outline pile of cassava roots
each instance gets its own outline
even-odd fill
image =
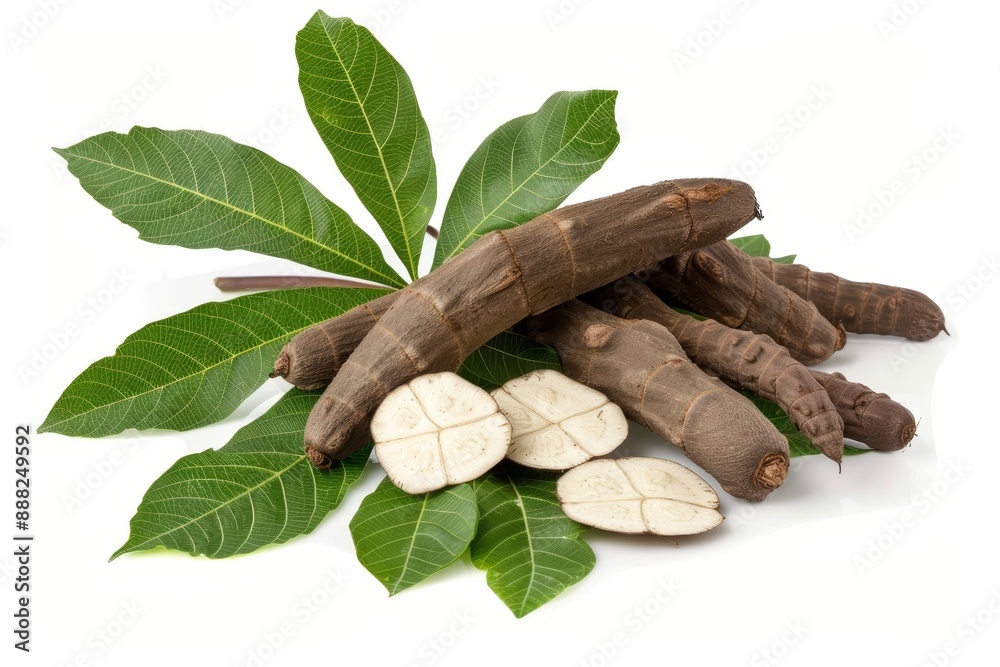
[[[915,418],[902,404],[842,376],[808,369],[843,348],[848,332],[899,336],[921,342],[944,330],[944,313],[926,296],[910,289],[850,280],[746,254],[725,239],[761,214],[753,190],[743,182],[721,179],[683,179],[635,188],[604,198],[560,208],[511,229],[490,232],[425,277],[298,334],[280,351],[274,374],[303,389],[326,388],[305,426],[305,449],[315,467],[329,467],[374,439],[377,455],[393,482],[416,494],[482,474],[504,455],[524,465],[567,471],[558,491],[566,514],[585,523],[631,532],[657,532],[657,521],[675,510],[658,510],[656,480],[671,480],[673,494],[692,507],[690,525],[707,529],[718,523],[712,487],[679,465],[658,459],[614,458],[613,450],[625,437],[625,416],[674,444],[733,496],[759,501],[784,483],[789,467],[789,441],[740,390],[752,392],[779,405],[802,434],[839,467],[847,438],[887,452],[905,448],[915,435]],[[474,350],[508,328],[556,349],[566,378],[536,372],[508,383],[491,395],[451,375]],[[626,496],[603,498],[600,490],[619,477],[632,483]],[[641,523],[629,522],[634,503],[652,503]]]

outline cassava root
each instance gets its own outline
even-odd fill
[[[715,378],[709,377],[689,361],[673,336],[663,326],[646,320],[625,320],[608,314],[574,299],[542,314],[526,319],[517,330],[557,349],[565,375],[599,390],[620,406],[626,416],[682,448],[690,459],[721,483],[723,489],[737,497],[759,501],[783,483],[789,466],[788,441],[750,401]]]
[[[844,346],[846,331],[823,318],[814,306],[791,291],[774,283],[755,267],[750,257],[726,240],[667,258],[651,269],[650,286],[667,292],[691,310],[731,327],[768,335],[779,344],[787,348],[794,359],[811,366],[825,360]]]
[[[528,316],[542,312],[587,291],[677,253],[719,241],[760,214],[752,189],[742,182],[719,179],[685,179],[636,188],[609,197],[561,208],[512,229],[489,233],[437,269],[403,289],[335,375],[308,418],[305,431],[305,448],[313,464],[325,468],[367,443],[370,414],[390,390],[423,373],[457,369],[464,358],[490,338]]]
[[[765,257],[754,257],[752,261],[755,267],[770,279],[814,304],[821,315],[831,323],[843,325],[848,332],[863,334],[894,335],[917,341],[929,340],[945,329],[944,314],[936,303],[923,293],[910,289],[877,283],[862,283],[844,279],[833,273],[811,271],[808,267],[798,264],[789,265],[777,263]]]

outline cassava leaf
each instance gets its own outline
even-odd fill
[[[750,256],[754,256],[769,257],[771,247],[764,235],[751,235],[732,239],[728,239],[730,243]]]
[[[69,171],[80,180],[82,187],[121,221],[137,229],[141,238],[154,243],[194,248],[242,249],[287,259],[322,270],[398,287],[405,284],[385,261],[378,246],[348,216],[295,171],[258,150],[215,134],[189,130],[167,131],[154,128],[133,127],[128,134],[109,132],[91,137],[71,147],[55,151],[67,160]]]
[[[580,92],[559,92],[550,97],[536,113],[514,119],[500,126],[478,147],[461,171],[444,213],[433,265],[437,266],[491,230],[510,228],[556,208],[585,180],[599,169],[618,145],[619,137],[614,114],[617,91],[592,90]]]
[[[812,444],[810,440],[797,429],[788,416],[777,404],[760,397],[752,392],[744,390],[740,392],[751,400],[757,407],[774,425],[781,434],[785,436],[789,444],[790,455],[792,458],[803,456],[819,455],[823,453]],[[843,455],[848,456],[862,454],[873,450],[845,445]]]
[[[466,550],[476,531],[478,513],[475,494],[467,483],[420,495],[409,495],[396,487],[385,477],[375,491],[364,499],[350,523],[350,528],[359,560],[392,595],[420,582],[454,562]]]
[[[559,359],[554,349],[546,345],[512,332],[506,331],[499,334],[472,353],[463,363],[458,372],[461,376],[486,390],[492,390],[512,379],[526,374],[534,370],[545,369],[561,370]]]
[[[533,611],[588,574],[595,564],[595,554],[579,535],[586,529],[565,516],[555,493],[555,476],[503,463],[489,474],[471,483],[476,495],[480,517],[478,530],[471,546],[472,559],[475,566],[486,571],[488,585],[518,619]]]
[[[97,437],[119,433],[128,428],[189,430],[224,419],[264,382],[283,343],[303,329],[383,294],[385,290],[318,287],[250,294],[227,301],[208,303],[147,325],[127,337],[113,355],[97,361],[81,373],[60,396],[39,430],[78,436]]]
[[[112,555],[112,560],[125,553],[161,547],[216,558],[243,554],[311,532],[327,514],[340,504],[349,488],[358,480],[367,463],[370,447],[364,448],[328,470],[318,470],[309,461],[302,448],[303,431],[308,414],[322,392],[304,392],[293,388],[263,415],[238,431],[223,448],[184,456],[150,486],[130,523],[130,535],[125,544]]]
[[[394,250],[415,279],[425,229],[436,202],[436,176],[429,131],[419,109],[411,82],[401,66],[367,29],[345,18],[333,18],[318,10],[297,36],[296,53],[299,66],[299,83],[309,115],[341,172],[385,233]]]
[[[794,264],[796,259],[797,255],[793,254],[775,258],[771,258],[773,262],[780,264]]]

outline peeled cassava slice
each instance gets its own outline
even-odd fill
[[[643,533],[670,536],[697,534],[711,529],[720,524],[724,517],[717,511],[719,500],[713,489],[694,472],[673,461],[649,457],[631,457],[614,460],[610,459],[593,460],[576,467],[562,475],[557,483],[557,494],[565,514],[576,522],[613,532],[636,534]]]
[[[626,438],[628,431],[627,421],[621,409],[600,392],[573,380],[554,370],[539,370],[511,380],[491,394],[512,426],[512,440],[506,457],[528,467],[550,470],[565,470],[612,451]]]
[[[487,392],[453,373],[443,372],[419,376],[390,392],[372,416],[371,430],[376,456],[391,480],[400,489],[412,494],[424,493],[476,479],[505,457],[511,436],[511,427],[495,401]]]

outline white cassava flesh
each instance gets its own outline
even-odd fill
[[[594,457],[609,453],[625,440],[628,431],[627,421],[621,409],[603,394],[554,370],[539,370],[509,381],[491,394],[512,425],[512,440],[506,457],[528,467],[550,470],[567,470],[583,463]]]
[[[511,426],[490,394],[453,373],[443,372],[419,376],[390,392],[372,416],[371,432],[377,458],[393,483],[404,492],[419,494],[476,479],[505,457],[511,436]]]
[[[629,534],[646,533],[668,536],[687,535],[704,532],[720,524],[724,517],[717,511],[719,500],[713,489],[694,472],[673,461],[648,457],[603,459],[587,462],[562,475],[557,484],[557,494],[565,514],[577,522],[609,531]]]

